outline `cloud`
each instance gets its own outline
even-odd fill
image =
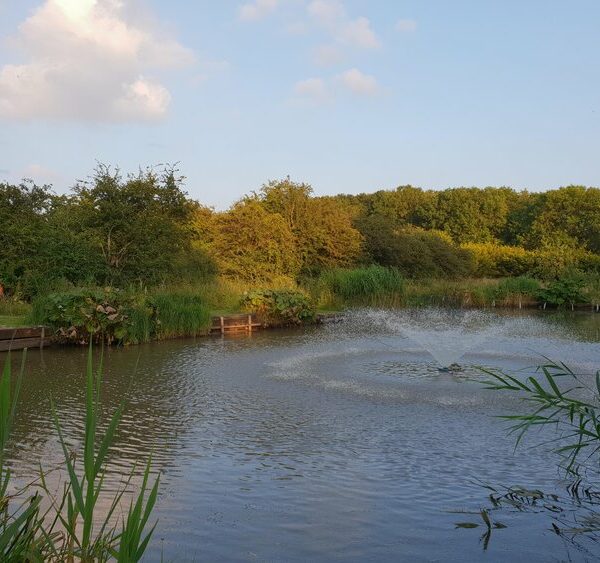
[[[342,73],[336,77],[338,82],[348,90],[355,94],[365,96],[372,96],[377,94],[381,91],[377,81],[373,76],[362,73],[359,69],[353,68]]]
[[[365,17],[360,17],[344,24],[339,31],[338,36],[342,42],[364,49],[375,49],[381,47],[381,43],[372,29],[371,29],[369,20]]]
[[[253,2],[249,2],[240,6],[238,10],[238,18],[243,21],[257,21],[267,16],[277,8],[279,4],[279,0],[254,0]]]
[[[0,118],[22,119],[39,118],[50,118],[101,121],[139,121],[160,119],[166,114],[171,98],[169,91],[157,78],[149,75],[167,69],[179,68],[194,62],[194,54],[174,39],[161,34],[144,20],[143,24],[129,20],[125,4],[120,0],[45,0],[43,4],[19,26],[17,35],[11,42],[24,53],[26,62],[22,64],[7,64],[0,68]]]
[[[362,49],[375,49],[381,47],[381,43],[371,26],[369,19],[365,17],[359,17],[355,19],[349,18],[343,3],[339,0],[313,0],[307,5],[307,10],[309,14],[317,24],[326,29],[337,42],[347,45]]]
[[[340,0],[314,0],[309,3],[307,8],[309,15],[323,25],[329,25],[333,24],[337,21],[346,17],[346,12],[344,6]]]
[[[61,179],[61,175],[52,169],[36,163],[32,163],[24,168],[21,172],[21,177],[34,180],[35,182],[50,183]]]
[[[313,50],[313,61],[319,66],[327,67],[335,65],[344,60],[344,54],[336,45],[322,45]]]
[[[403,33],[410,33],[416,31],[417,27],[417,22],[412,19],[401,19],[396,22],[395,27],[396,31]]]
[[[294,100],[308,102],[315,104],[320,104],[328,101],[331,99],[331,95],[327,86],[324,80],[319,78],[311,78],[297,82],[294,87]]]

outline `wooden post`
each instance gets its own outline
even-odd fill
[[[40,350],[42,350],[44,346],[45,332],[45,327],[42,327],[41,333],[40,344]]]
[[[252,317],[250,313],[248,316],[248,332],[251,333],[252,333]]]
[[[220,316],[220,318],[221,334],[223,335],[225,334],[225,330],[224,317],[222,316]]]

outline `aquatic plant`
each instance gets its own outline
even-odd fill
[[[557,444],[556,451],[563,456],[566,463],[564,467],[570,472],[575,471],[577,459],[584,450],[588,454],[587,460],[594,459],[597,464],[600,450],[600,369],[595,376],[595,386],[591,386],[578,374],[563,363],[550,361],[538,368],[541,376],[530,376],[524,381],[513,375],[490,370],[483,370],[492,378],[487,384],[487,388],[493,390],[518,392],[525,403],[533,406],[533,410],[529,413],[513,415],[503,415],[502,418],[511,422],[511,433],[517,434],[517,445],[530,428],[550,425],[556,428],[559,432],[550,442]]]
[[[169,338],[187,336],[195,336],[205,333],[210,324],[210,311],[202,297],[194,293],[187,293],[163,291],[153,293],[148,297],[147,302],[153,309],[155,323],[154,332],[157,338]]]
[[[125,291],[114,288],[83,288],[64,292],[54,293],[34,299],[31,320],[34,324],[43,324],[53,328],[58,339],[64,342],[86,344],[91,341],[122,344],[147,342],[155,338],[166,338],[198,335],[206,331],[210,323],[210,311],[200,296],[191,292],[169,291],[165,290],[149,293],[143,292]]]
[[[104,432],[99,433],[102,365],[94,372],[90,347],[86,375],[86,403],[83,450],[80,455],[74,455],[67,446],[56,410],[52,403],[54,423],[64,455],[62,470],[68,475],[62,493],[56,494],[51,491],[47,481],[49,473],[41,469],[38,480],[26,485],[13,494],[8,493],[12,473],[5,466],[5,451],[15,415],[24,362],[14,390],[11,383],[11,361],[9,355],[5,363],[0,385],[0,561],[106,561],[113,558],[121,562],[139,561],[144,554],[157,524],[147,529],[158,494],[159,477],[150,485],[151,461],[147,462],[138,494],[130,501],[129,510],[119,521],[115,512],[122,505],[136,471],[133,466],[126,482],[115,493],[107,510],[98,508],[98,500],[104,492],[104,485],[109,469],[107,465],[109,451],[124,409],[124,402],[115,410]],[[42,511],[43,502],[50,506]]]
[[[493,529],[507,527],[496,519],[495,515],[507,511],[535,514],[545,513],[551,517],[551,530],[571,546],[588,556],[594,556],[587,544],[596,545],[600,539],[600,492],[594,483],[586,483],[586,472],[582,469],[591,470],[596,477],[600,468],[600,371],[596,372],[592,386],[585,380],[586,376],[577,373],[563,363],[550,360],[537,368],[540,375],[533,375],[525,379],[499,371],[483,370],[491,379],[484,383],[489,390],[517,393],[526,404],[531,406],[530,412],[500,416],[510,422],[510,433],[516,435],[516,445],[534,428],[552,427],[556,432],[554,436],[546,440],[543,444],[551,444],[560,457],[561,466],[572,479],[566,490],[566,495],[518,486],[500,486],[481,483],[488,492],[489,507],[480,509],[480,514],[487,528],[482,537],[483,549],[487,549]],[[457,528],[477,528],[481,526],[480,521],[456,523]]]
[[[398,268],[378,266],[373,265],[368,267],[352,269],[335,269],[324,272],[319,279],[318,289],[322,295],[322,301],[333,303],[340,302],[346,305],[400,305],[405,291],[405,281]]]

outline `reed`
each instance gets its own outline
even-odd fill
[[[200,335],[205,334],[210,326],[211,317],[210,310],[206,305],[202,297],[194,293],[176,293],[164,291],[152,294],[148,300],[155,312],[155,334],[158,339]]]
[[[38,480],[25,486],[13,495],[7,495],[12,473],[5,467],[5,450],[14,420],[21,377],[17,381],[14,391],[11,382],[11,366],[10,357],[6,360],[0,384],[0,560],[9,562],[26,561],[44,561],[57,562],[78,560],[84,562],[108,561],[111,557],[121,562],[136,562],[143,557],[156,526],[147,527],[158,495],[159,477],[150,485],[151,464],[149,459],[144,470],[140,490],[130,504],[128,512],[119,519],[116,514],[131,483],[136,467],[132,468],[129,478],[114,495],[108,509],[103,511],[98,509],[98,499],[102,496],[108,470],[108,454],[125,407],[124,402],[115,410],[104,432],[98,432],[102,373],[102,362],[94,372],[90,346],[86,374],[86,404],[83,451],[74,456],[66,443],[54,404],[52,408],[55,426],[64,455],[62,470],[66,473],[66,483],[61,493],[55,495],[47,484],[47,474],[41,468]],[[41,511],[42,500],[50,507]]]
[[[398,269],[379,266],[371,266],[357,269],[335,269],[324,272],[319,278],[313,290],[319,292],[319,305],[345,305],[398,306],[402,304],[405,291],[405,280]]]

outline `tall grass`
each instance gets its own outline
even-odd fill
[[[155,310],[156,324],[155,329],[157,339],[189,336],[195,336],[206,333],[210,325],[211,315],[209,309],[199,295],[191,293],[174,293],[166,291],[152,294],[149,300]]]
[[[131,471],[129,478],[115,494],[107,510],[98,510],[98,500],[103,492],[108,469],[107,464],[108,454],[124,409],[124,402],[116,409],[103,433],[98,433],[102,366],[94,374],[90,347],[86,375],[86,404],[83,451],[74,456],[66,443],[54,404],[52,408],[55,426],[64,455],[63,469],[66,474],[66,483],[61,494],[55,495],[47,485],[47,475],[41,468],[38,482],[27,485],[12,496],[7,494],[11,477],[10,471],[5,468],[4,454],[14,417],[17,403],[19,384],[12,390],[10,356],[6,360],[0,384],[0,561],[46,561],[57,562],[78,560],[84,562],[116,560],[122,562],[139,561],[143,556],[156,526],[146,529],[158,495],[159,478],[150,486],[150,461],[146,464],[139,493],[130,503],[129,511],[119,519],[116,515],[135,473],[135,466]],[[50,504],[48,509],[41,511],[42,499]]]
[[[29,304],[9,298],[4,297],[0,297],[0,316],[24,316],[30,313],[31,307]]]
[[[351,305],[397,306],[402,304],[405,291],[405,280],[398,269],[379,266],[371,266],[357,269],[335,269],[324,272],[317,281],[316,290],[319,294],[319,302],[320,306],[329,305]]]

